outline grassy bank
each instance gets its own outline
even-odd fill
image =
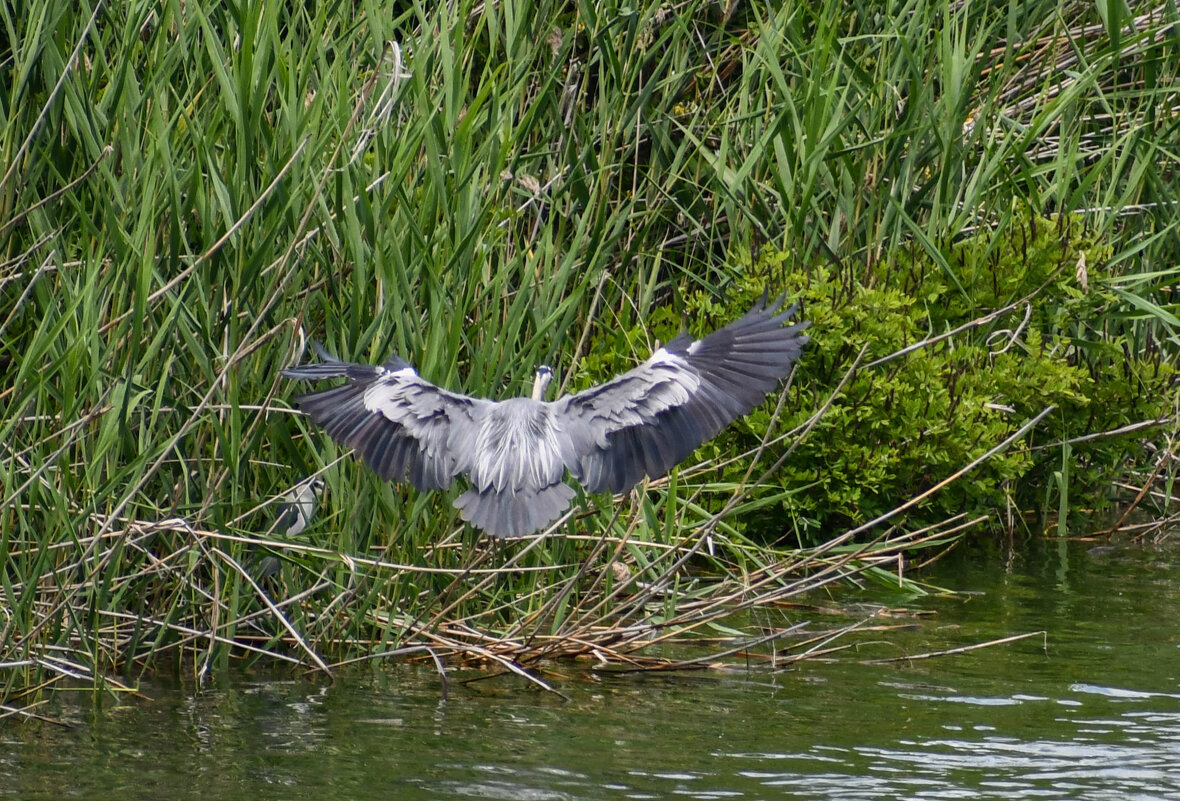
[[[610,664],[667,665],[651,645],[720,633],[778,663],[824,649],[844,630],[798,631],[776,611],[779,603],[852,576],[891,579],[971,529],[1023,531],[1030,512],[1093,506],[1130,468],[1144,505],[1175,469],[1142,446],[1173,454],[1178,172],[1175,8],[1161,2],[1133,18],[1105,3],[860,4],[660,3],[244,4],[238,9],[173,2],[86,6],[63,0],[30,0],[0,10],[9,50],[0,54],[0,409],[0,683],[11,700],[66,675],[127,677],[167,664],[204,674],[242,657],[286,660],[323,669],[361,655],[398,653],[530,668],[553,656],[587,656]],[[447,498],[384,485],[292,413],[280,370],[302,355],[308,337],[358,362],[403,354],[430,380],[477,395],[522,393],[537,363],[554,364],[566,388],[584,387],[640,360],[689,313],[697,334],[734,316],[764,284],[804,297],[815,341],[786,392],[673,475],[626,499],[586,498],[551,539],[497,547],[462,527]],[[272,532],[277,497],[314,472],[329,484],[320,516],[297,542]],[[280,558],[277,574],[255,569],[267,555]]]

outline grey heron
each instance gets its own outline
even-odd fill
[[[299,482],[282,495],[277,514],[268,532],[278,532],[287,537],[293,537],[302,533],[308,526],[315,514],[320,496],[325,488],[324,478],[314,475]],[[258,559],[253,573],[256,580],[260,581],[279,573],[281,561],[273,555],[265,555]]]
[[[295,536],[303,532],[315,514],[318,500],[325,487],[324,479],[317,475],[301,481],[283,495],[274,527],[278,531],[289,537]]]
[[[346,384],[294,397],[294,403],[338,443],[355,449],[382,480],[407,481],[420,491],[448,489],[456,476],[465,476],[471,486],[452,502],[466,522],[498,538],[524,537],[539,530],[566,512],[576,493],[564,480],[567,472],[590,493],[627,491],[645,476],[660,477],[729,424],[758,406],[789,372],[809,338],[801,333],[808,323],[789,324],[798,304],[781,311],[786,295],[768,304],[766,294],[746,315],[699,340],[684,332],[657,350],[645,362],[603,384],[547,402],[543,397],[553,374],[546,366],[537,371],[531,396],[495,401],[454,393],[422,379],[408,362],[395,355],[380,366],[353,364],[334,358],[315,342],[321,362],[283,370],[284,377],[303,380],[348,379]]]

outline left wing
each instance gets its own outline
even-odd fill
[[[697,341],[685,332],[654,353],[646,362],[606,383],[556,401],[560,417],[572,439],[577,460],[566,466],[590,493],[626,491],[645,475],[658,478],[733,421],[755,409],[789,372],[809,338],[801,333],[809,324],[783,325],[795,315],[797,304],[780,312],[785,295],[768,305],[765,295],[745,316]]]

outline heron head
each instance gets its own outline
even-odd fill
[[[544,400],[546,391],[553,376],[552,370],[549,366],[543,365],[537,369],[531,396],[533,400],[539,401]]]

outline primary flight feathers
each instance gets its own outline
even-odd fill
[[[464,520],[496,537],[522,537],[540,530],[567,510],[576,492],[564,482],[566,471],[591,493],[627,491],[645,476],[659,477],[736,419],[757,407],[788,373],[809,338],[801,333],[808,323],[787,324],[798,306],[781,311],[785,296],[768,305],[765,296],[746,315],[697,341],[685,332],[654,352],[647,361],[606,383],[549,402],[542,398],[552,372],[540,368],[531,398],[519,397],[497,402],[451,392],[422,379],[408,362],[395,356],[380,366],[353,364],[332,357],[316,344],[322,362],[283,370],[285,377],[310,380],[348,378],[346,384],[296,397],[294,403],[337,442],[355,449],[383,480],[407,481],[421,491],[447,489],[455,476],[464,475],[472,486],[453,502]]]

